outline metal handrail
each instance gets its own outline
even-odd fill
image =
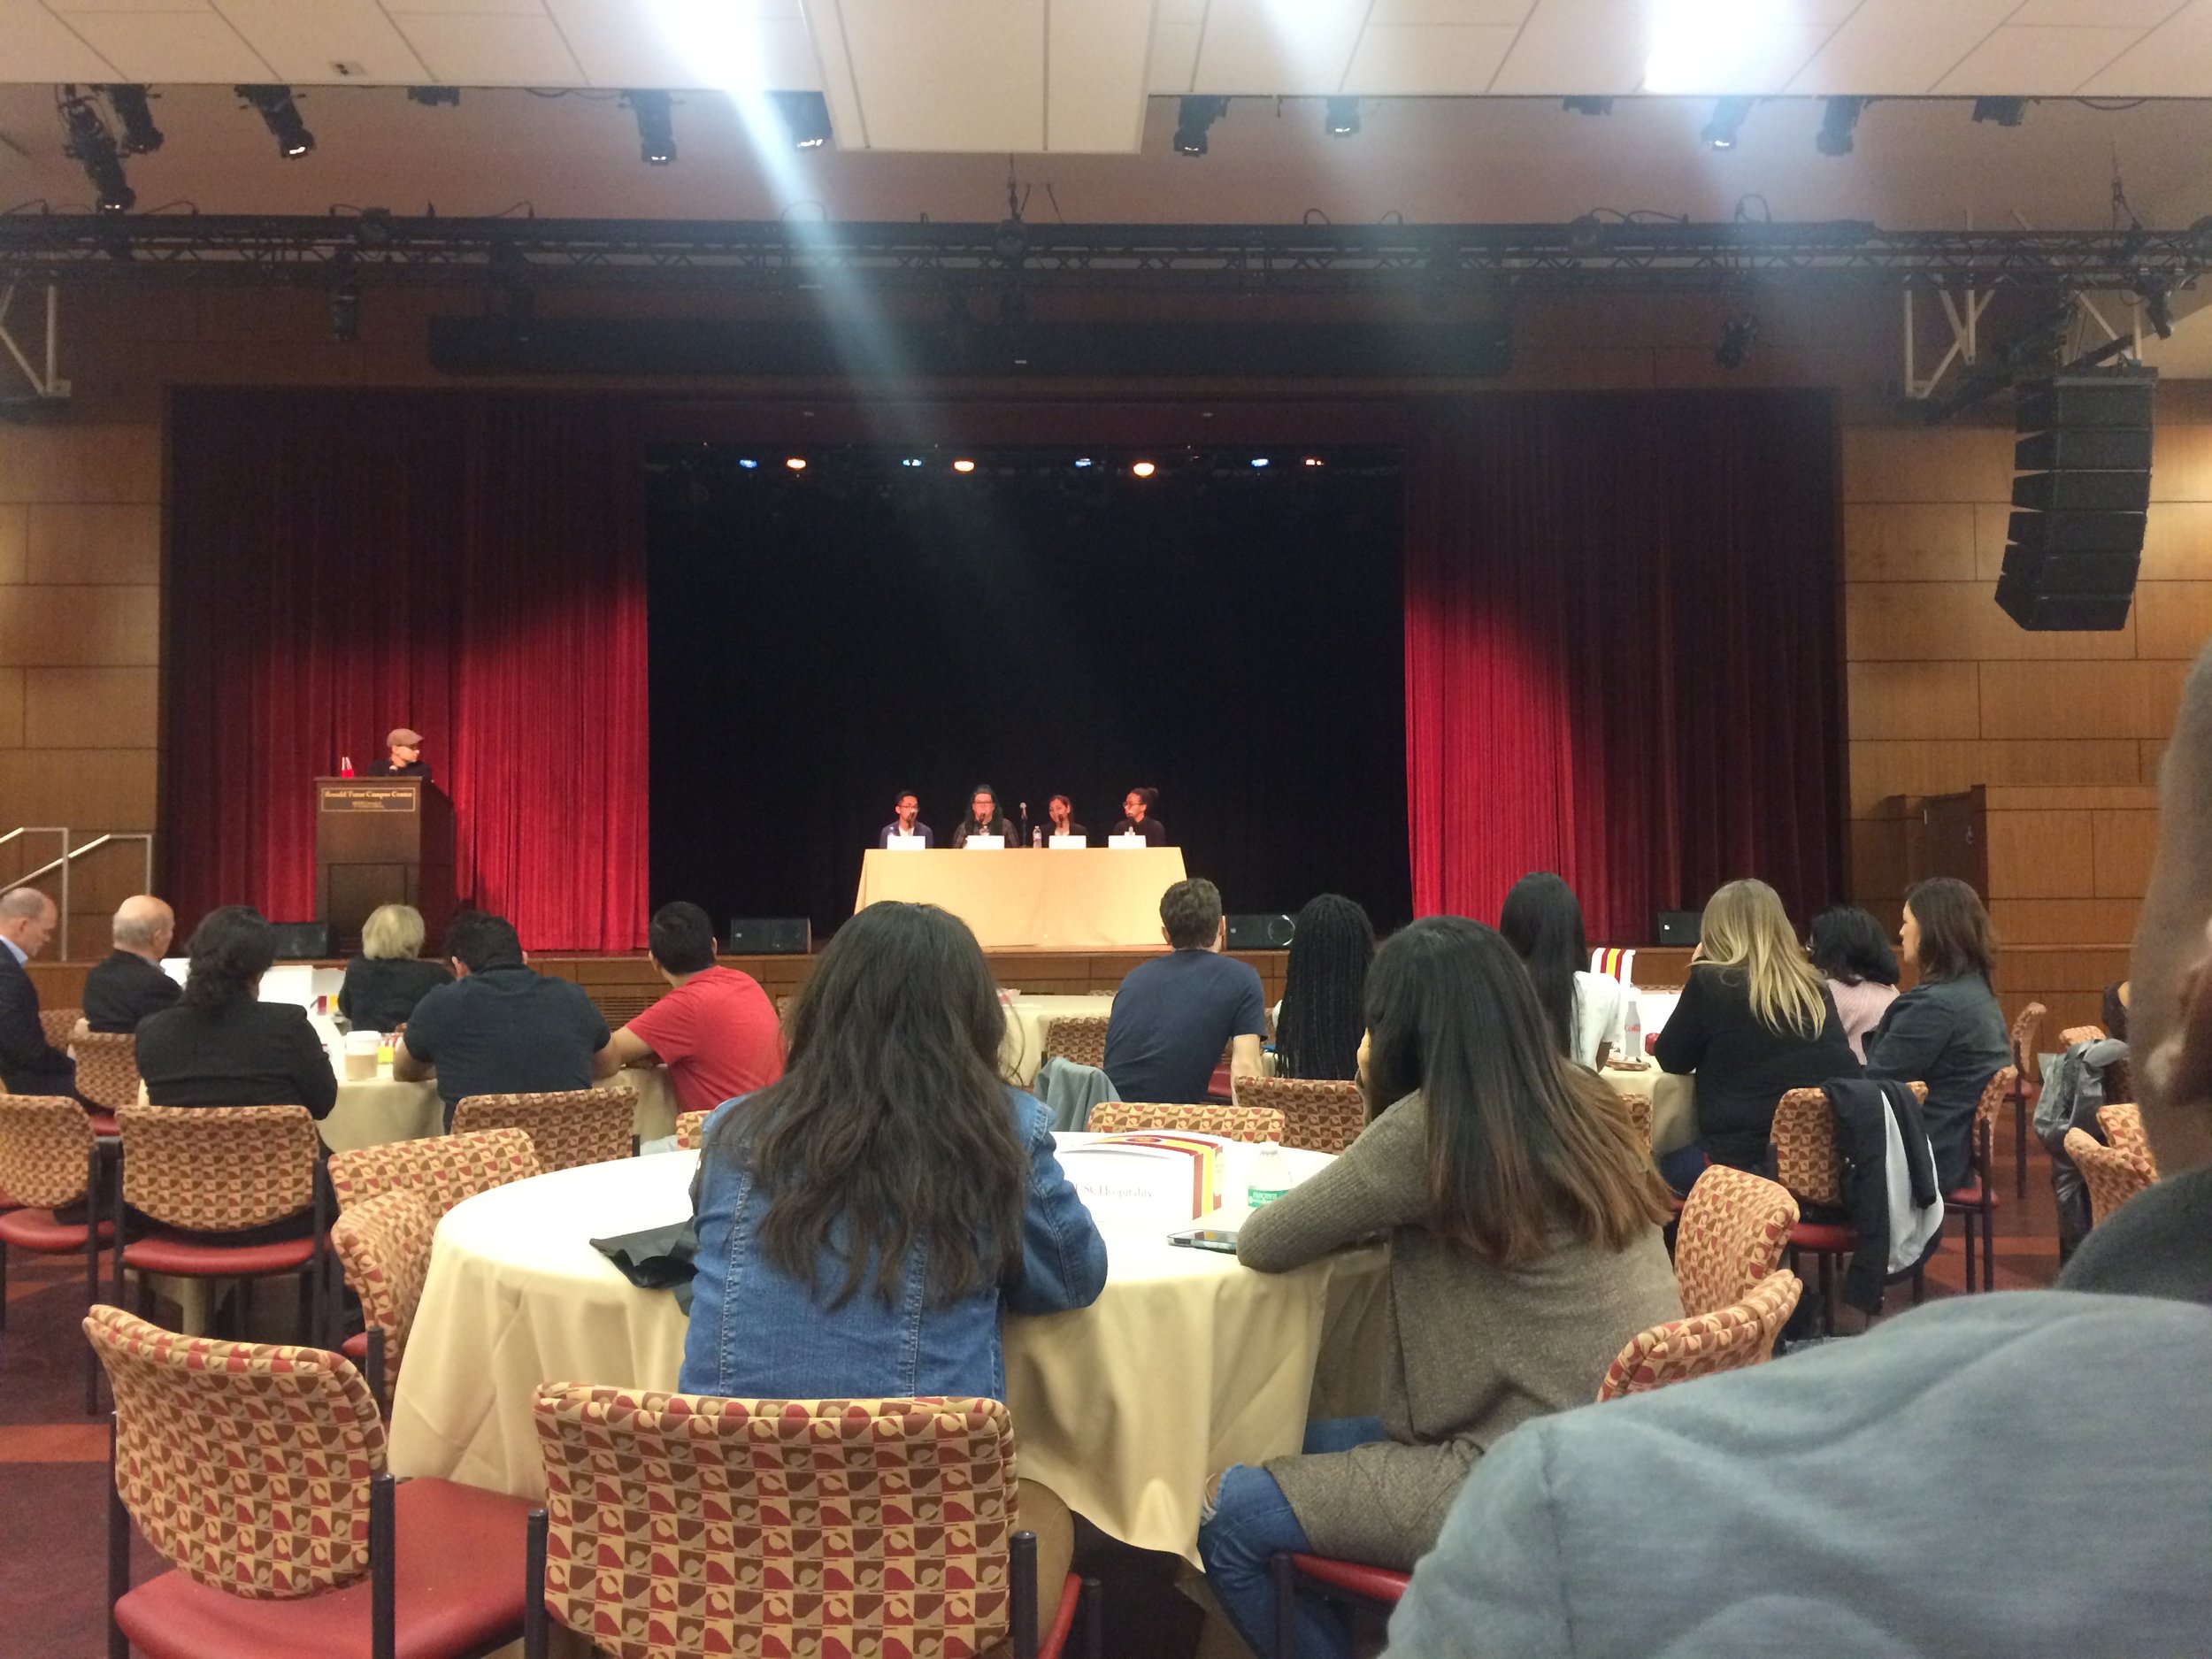
[[[58,870],[60,875],[60,892],[58,902],[58,926],[65,957],[70,948],[72,909],[71,874],[73,861],[111,843],[138,841],[143,846],[143,881],[140,891],[151,891],[153,864],[152,833],[144,832],[107,832],[72,849],[69,844],[71,831],[65,826],[24,826],[0,835],[0,846],[25,834],[59,834],[63,850],[60,856],[27,872],[7,884],[8,887],[22,887]]]

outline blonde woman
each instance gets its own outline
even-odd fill
[[[426,924],[419,911],[409,905],[388,903],[373,910],[362,926],[362,954],[347,964],[339,998],[339,1011],[357,1029],[388,1033],[401,1029],[427,991],[450,981],[450,972],[441,963],[417,959],[426,940]]]
[[[1668,1073],[1694,1074],[1699,1144],[1663,1157],[1661,1171],[1678,1191],[1685,1191],[1706,1161],[1757,1171],[1769,1169],[1771,1122],[1780,1094],[1793,1088],[1818,1086],[1833,1078],[1859,1078],[1863,1071],[1847,1039],[1832,993],[1801,944],[1778,895],[1764,882],[1743,879],[1721,887],[1703,910],[1701,943],[1680,1002],[1656,1042],[1655,1057]]]

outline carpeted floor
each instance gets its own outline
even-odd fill
[[[0,1342],[0,1651],[12,1659],[96,1659],[104,1653],[106,1426],[81,1415],[82,1259],[39,1258],[12,1252],[8,1268],[8,1323]],[[1173,1588],[1173,1562],[1123,1548],[1092,1533],[1084,1542],[1079,1565],[1107,1581],[1108,1647],[1116,1659],[1188,1659],[1197,1647],[1201,1622],[1194,1606]],[[2011,1186],[2012,1150],[2008,1124],[2001,1127],[1996,1162],[2001,1203],[1996,1243],[1998,1288],[2047,1286],[2056,1273],[2056,1240],[2047,1159],[2032,1150],[2027,1202],[2017,1202]],[[1932,1297],[1963,1289],[1962,1260],[1955,1225],[1928,1276]],[[141,1540],[134,1552],[136,1578],[159,1571],[159,1563]],[[1893,1310],[1909,1306],[1909,1296],[1892,1295]],[[1853,1329],[1857,1316],[1846,1313],[1842,1328]]]

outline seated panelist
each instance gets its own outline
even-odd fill
[[[887,848],[893,835],[919,835],[926,849],[933,845],[933,835],[930,827],[918,820],[918,796],[911,790],[902,790],[895,798],[895,818],[879,833],[879,848]]]
[[[1151,846],[1167,845],[1164,826],[1151,815],[1151,809],[1156,803],[1158,790],[1149,787],[1138,787],[1131,790],[1125,798],[1125,817],[1114,825],[1110,833],[1115,835],[1140,835]]]
[[[1084,826],[1073,820],[1071,799],[1065,794],[1054,794],[1048,803],[1049,824],[1047,833],[1051,837],[1068,836],[1085,837],[1088,833]]]
[[[993,835],[1003,838],[1010,844],[1013,838],[1010,825],[999,810],[995,791],[989,784],[979,784],[972,794],[971,809],[955,831],[952,845],[956,848],[964,847],[972,837]]]

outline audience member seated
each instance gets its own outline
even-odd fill
[[[1872,1077],[1925,1082],[1928,1091],[1922,1115],[1935,1157],[1938,1182],[1947,1194],[1963,1185],[1970,1171],[1972,1124],[1977,1105],[1990,1079],[2010,1061],[2009,1033],[1988,978],[1993,965],[1993,946],[1987,913],[1976,892],[1963,881],[1940,876],[1919,882],[1905,895],[1900,957],[1917,972],[1917,984],[1893,1002],[1867,1043],[1867,1073]]]
[[[2102,1024],[2108,1036],[2122,1041],[2128,1041],[2130,992],[2130,982],[2123,980],[2108,984],[2104,989],[2101,998]],[[2032,1064],[2032,1057],[2024,1057],[2024,1063]]]
[[[1764,882],[1747,879],[1727,883],[1716,893],[1703,911],[1701,939],[1684,991],[1653,1052],[1667,1072],[1694,1075],[1699,1143],[1663,1156],[1660,1168],[1677,1192],[1686,1192],[1706,1160],[1763,1174],[1771,1171],[1771,1121],[1781,1095],[1789,1090],[1863,1075],[1863,1065],[1847,1041],[1833,997],[1796,938],[1778,894]]]
[[[419,958],[426,933],[421,912],[408,904],[387,903],[374,910],[363,924],[361,954],[346,964],[337,1007],[355,1029],[388,1033],[401,1030],[427,992],[451,982],[453,975],[443,963]]]
[[[148,1017],[136,1030],[136,1060],[150,1103],[161,1106],[196,1107],[297,1104],[321,1120],[336,1102],[337,1084],[330,1060],[304,1010],[296,1004],[257,1001],[261,979],[275,960],[275,932],[251,906],[225,906],[210,912],[190,936],[188,980],[177,1006]]]
[[[1164,935],[1171,951],[1131,970],[1116,994],[1110,1018],[1103,1067],[1120,1100],[1148,1102],[1193,1102],[1205,1100],[1225,1048],[1230,1048],[1233,1078],[1261,1075],[1261,1045],[1266,1031],[1264,995],[1257,972],[1249,965],[1221,954],[1225,940],[1225,920],[1218,891],[1210,880],[1191,878],[1169,887],[1160,903]]]
[[[649,959],[672,989],[612,1035],[610,1047],[618,1065],[665,1064],[682,1110],[706,1110],[773,1082],[783,1071],[782,1034],[774,1006],[758,983],[744,972],[717,965],[712,923],[701,907],[680,900],[663,907],[652,918],[649,932]]]
[[[174,919],[170,905],[150,895],[137,895],[126,900],[114,914],[111,924],[112,953],[88,971],[81,998],[88,1029],[106,1033],[132,1033],[144,1018],[176,1004],[182,987],[160,967],[173,935]]]
[[[935,906],[887,902],[872,905],[839,928],[792,1011],[787,1068],[780,1080],[719,1109],[706,1125],[694,1194],[696,1271],[680,1388],[692,1394],[771,1398],[957,1396],[1007,1398],[1000,1327],[1005,1313],[1047,1314],[1088,1306],[1106,1283],[1105,1243],[1057,1161],[1042,1106],[1002,1081],[997,1068],[1005,1021],[990,971],[971,931]],[[1020,1482],[1020,1525],[1039,1533],[1040,1625],[1050,1624],[1073,1544],[1066,1508],[1043,1486]]]
[[[1540,872],[1524,876],[1509,891],[1501,910],[1499,930],[1525,964],[1562,1053],[1583,1065],[1598,1068],[1621,1038],[1626,995],[1618,979],[1587,971],[1589,953],[1580,904],[1568,884],[1555,873]]]
[[[477,910],[457,914],[448,929],[449,964],[455,979],[422,997],[394,1050],[393,1075],[401,1080],[436,1081],[449,1129],[457,1101],[476,1094],[569,1091],[588,1087],[616,1069],[605,1021],[580,985],[536,974],[528,966],[513,926],[504,918]]]
[[[40,1018],[40,998],[24,964],[45,947],[58,926],[58,910],[52,900],[35,887],[21,887],[0,895],[0,1082],[10,1094],[75,1097],[75,1065],[69,1054],[48,1042]]]
[[[1356,1054],[1363,1030],[1366,979],[1376,946],[1371,922],[1360,904],[1340,895],[1324,894],[1308,902],[1296,917],[1286,964],[1284,992],[1276,1019],[1277,1075],[1294,1078],[1348,1079],[1356,1076]]]
[[[1640,1137],[1603,1083],[1565,1061],[1513,949],[1494,931],[1463,918],[1420,919],[1380,948],[1370,979],[1363,1073],[1373,1120],[1346,1153],[1243,1224],[1238,1258],[1260,1271],[1286,1271],[1381,1233],[1389,1246],[1381,1418],[1310,1424],[1304,1454],[1231,1469],[1214,1485],[1198,1541],[1215,1596],[1256,1654],[1276,1652],[1271,1556],[1297,1550],[1404,1571],[1431,1548],[1460,1486],[1480,1473],[1486,1449],[1524,1421],[1589,1402],[1619,1348],[1642,1328],[1681,1317],[1681,1302],[1661,1232],[1669,1210]],[[1351,1654],[1349,1633],[1325,1602],[1301,1599],[1294,1650],[1308,1659]],[[1647,1505],[1624,1505],[1664,1531]]]
[[[1816,916],[1810,930],[1809,954],[1814,967],[1825,979],[1851,1049],[1863,1062],[1864,1038],[1875,1029],[1898,995],[1899,964],[1879,924],[1870,913],[1857,906],[1835,906]]]

